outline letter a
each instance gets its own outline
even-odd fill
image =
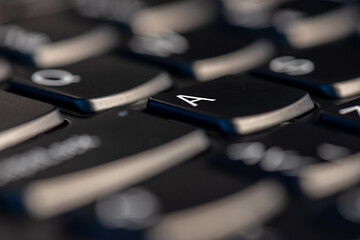
[[[216,99],[212,99],[199,97],[194,96],[180,95],[175,96],[177,97],[194,107],[196,107],[199,105],[194,102],[203,101],[201,100],[206,101],[216,101]]]

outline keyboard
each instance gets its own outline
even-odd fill
[[[0,239],[13,240],[265,240],[360,240],[360,72],[357,59],[360,55],[360,3],[354,0],[48,0],[0,0],[0,187]]]

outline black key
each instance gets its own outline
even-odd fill
[[[88,17],[112,21],[118,23],[124,24],[130,27],[132,31],[138,34],[153,34],[160,31],[169,30],[180,32],[186,32],[204,25],[215,19],[216,14],[215,7],[212,1],[204,0],[144,0],[140,1],[126,0],[102,0],[101,2],[96,0],[73,0],[78,11],[82,15]]]
[[[224,16],[227,22],[233,26],[254,30],[262,34],[267,34],[273,37],[273,39],[283,43],[285,42],[294,47],[299,48],[307,48],[335,41],[346,37],[355,32],[357,28],[357,21],[359,20],[357,5],[346,4],[334,1],[322,0],[313,1],[311,0],[299,1],[279,0],[259,1],[243,0],[245,1],[222,0],[224,8]]]
[[[293,187],[295,185],[307,196],[314,198],[318,198],[325,197],[345,189],[352,185],[357,183],[360,179],[360,164],[359,160],[360,155],[359,148],[360,140],[356,137],[352,136],[329,129],[309,125],[295,124],[287,126],[268,136],[252,141],[248,141],[231,144],[226,147],[224,158],[218,162],[233,167],[248,170],[262,174],[273,174],[279,176],[288,184]]]
[[[321,116],[321,120],[328,123],[338,125],[341,127],[346,127],[352,130],[360,130],[360,99],[356,99],[343,104],[341,104],[335,107],[322,112]]]
[[[198,130],[139,113],[111,111],[93,118],[71,123],[67,128],[31,142],[3,151],[0,155],[0,197],[6,203],[8,208],[12,208],[16,211],[24,210],[31,216],[41,218],[47,218],[86,204],[99,197],[117,190],[126,188],[168,169],[184,161],[205,150],[209,146],[205,134]]]
[[[342,98],[360,94],[359,80],[360,72],[356,62],[360,52],[360,48],[355,47],[345,43],[338,43],[305,50],[293,51],[284,51],[278,56],[270,61],[266,65],[254,71],[273,80],[303,88],[329,97],[338,98]]]
[[[110,26],[106,25],[101,25],[96,22],[78,17],[69,13],[60,13],[52,15],[16,21],[9,24],[0,25],[0,40],[1,50],[8,55],[28,64],[32,64],[42,68],[56,67],[73,63],[93,56],[102,54],[118,46],[119,34],[117,30]]]
[[[188,239],[197,240],[206,240],[225,239],[236,234],[244,233],[250,228],[264,223],[270,220],[282,210],[286,202],[286,194],[282,186],[271,180],[262,180],[244,175],[239,176],[220,171],[207,163],[207,161],[196,159],[154,179],[122,192],[117,193],[100,200],[95,204],[73,214],[72,219],[78,219],[71,224],[72,228],[80,228],[81,234],[87,234],[96,239],[153,239],[162,240],[169,239],[184,240]],[[142,214],[137,213],[140,208]]]
[[[202,81],[213,79],[225,75],[242,72],[252,68],[262,63],[271,57],[273,53],[273,47],[271,43],[266,40],[260,39],[244,34],[237,32],[233,32],[214,26],[210,26],[182,35],[172,32],[162,32],[156,35],[150,36],[135,36],[129,40],[127,45],[132,54],[153,63],[157,63],[177,71],[183,74],[191,76]]]
[[[311,110],[314,106],[309,96],[306,92],[281,85],[273,84],[253,77],[245,76],[228,76],[210,82],[204,83],[188,88],[162,94],[151,98],[148,102],[148,110],[154,113],[165,115],[203,126],[215,128],[228,133],[247,134],[253,133],[279,124],[283,122],[297,117]]]
[[[46,15],[66,10],[71,8],[70,0],[2,0],[0,3],[0,22],[3,23],[13,20]]]
[[[284,36],[291,45],[295,47],[302,48],[310,47],[338,40],[347,36],[357,30],[357,21],[359,20],[357,7],[352,5],[345,5],[345,4],[333,1],[321,0],[316,1],[308,0],[304,0],[302,1],[292,1],[281,6],[274,14],[272,18],[272,23],[276,31]]]
[[[1,117],[0,126],[0,150],[2,150],[31,138],[51,129],[63,122],[63,120],[60,114],[56,108],[50,105],[30,99],[19,96],[2,91],[0,91],[0,113]]]
[[[101,57],[93,58],[58,69],[50,69],[42,70],[38,69],[21,67],[15,70],[15,76],[11,82],[11,89],[22,94],[37,98],[80,112],[96,112],[110,108],[127,105],[136,101],[144,99],[152,95],[169,88],[172,84],[170,77],[160,69],[130,61],[122,59],[116,56],[103,56]]]

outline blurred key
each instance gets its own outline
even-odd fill
[[[17,212],[25,211],[30,216],[40,218],[48,218],[89,203],[102,196],[117,190],[121,190],[155,175],[172,167],[204,151],[208,146],[207,138],[201,131],[136,112],[116,111],[111,111],[93,118],[74,122],[64,129],[35,140],[4,151],[0,155],[0,197],[8,209]]]
[[[2,91],[0,91],[0,113],[1,117],[0,126],[0,150],[2,150],[29,139],[53,128],[61,124],[63,120],[60,114],[56,108],[50,105],[30,99],[19,96]]]
[[[100,25],[98,22],[81,18],[69,13],[60,13],[47,16],[15,21],[8,24],[0,25],[0,50],[7,55],[23,62],[43,68],[55,67],[70,64],[94,56],[102,54],[118,46],[120,38],[117,30],[110,26],[106,25]]]
[[[255,173],[275,175],[279,176],[291,187],[297,186],[306,196],[313,198],[322,198],[346,189],[360,181],[360,157],[359,146],[360,142],[358,138],[353,136],[338,132],[333,129],[329,129],[316,126],[306,125],[301,125],[295,124],[284,127],[274,133],[262,138],[252,141],[247,141],[231,144],[226,147],[224,158],[218,161],[219,163],[235,168],[243,169],[247,172],[251,170]]]
[[[320,0],[317,1],[307,0],[295,1],[282,5],[274,14],[272,22],[276,31],[284,36],[291,45],[298,48],[305,48],[331,42],[345,37],[356,31],[359,18],[358,13],[359,10],[356,5],[346,5],[346,4],[334,1]]]
[[[111,21],[127,25],[131,28],[134,33],[149,35],[166,30],[170,30],[178,32],[186,32],[204,25],[215,19],[216,14],[214,1],[202,0],[143,0],[139,1],[129,0],[104,0],[100,1],[94,0],[73,0],[78,11],[82,15],[88,17]]]
[[[202,126],[214,128],[228,133],[245,134],[249,134],[275,126],[283,122],[297,117],[311,110],[314,106],[308,94],[304,91],[277,84],[269,83],[263,80],[248,76],[237,76],[235,75],[221,78],[213,81],[196,85],[192,87],[157,95],[149,99],[147,109],[151,112],[171,117]]]
[[[153,36],[135,36],[127,42],[128,47],[132,54],[136,57],[146,60],[151,63],[156,63],[167,67],[183,74],[192,76],[198,80],[203,81],[209,80],[226,75],[246,71],[259,65],[271,57],[273,53],[273,45],[268,41],[237,32],[232,32],[222,28],[212,26],[207,27],[182,35],[172,32],[163,32]]]
[[[114,55],[105,56],[88,59],[59,69],[39,69],[20,67],[15,70],[14,77],[11,82],[11,90],[28,96],[51,102],[60,106],[80,112],[96,112],[115,107],[127,105],[146,98],[168,88],[172,85],[172,81],[169,75],[160,69],[153,67],[122,59]]]
[[[294,1],[284,0],[270,0],[266,1],[246,0],[222,0],[224,7],[224,16],[227,22],[234,26],[252,30],[257,30],[262,34],[268,34],[273,36],[274,40],[281,40],[296,48],[306,48],[332,42],[347,37],[356,31],[359,18],[358,13],[358,6],[354,4],[346,4],[340,1],[320,0],[315,1],[311,0]]]
[[[21,19],[46,15],[54,13],[63,11],[71,8],[70,0],[2,0],[0,3],[0,23],[3,23],[18,19]]]
[[[237,176],[218,170],[203,160],[196,159],[154,179],[122,192],[117,193],[100,200],[96,204],[80,210],[72,215],[71,227],[88,237],[101,240],[120,239],[128,239],[185,240],[189,239],[196,240],[211,240],[224,239],[247,232],[251,228],[259,226],[270,220],[280,212],[285,206],[287,198],[283,187],[277,183],[268,179],[261,180],[247,176]]]
[[[345,42],[338,42],[340,43],[317,47],[306,50],[290,51],[292,50],[283,50],[280,55],[274,58],[265,65],[260,68],[255,70],[255,72],[269,79],[303,88],[310,91],[333,98],[343,98],[356,95],[360,93],[360,71],[357,64],[357,59],[360,55],[360,48],[351,45]]]

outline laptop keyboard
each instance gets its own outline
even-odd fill
[[[360,238],[360,150],[359,146],[360,112],[360,74],[356,56],[360,55],[359,6],[358,1],[302,0],[101,0],[0,0],[0,114],[0,239],[57,240],[146,240],[355,240]]]

